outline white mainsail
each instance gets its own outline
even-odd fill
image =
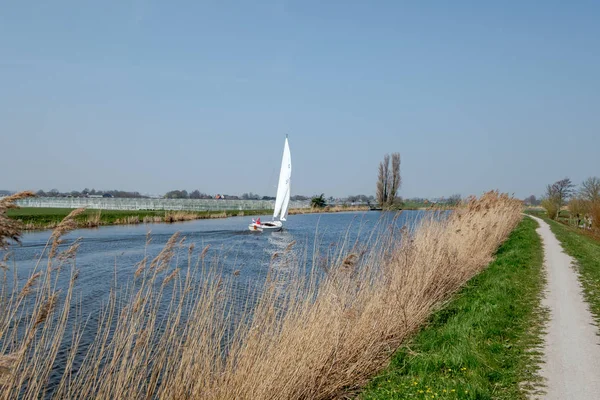
[[[277,192],[273,217],[274,218],[279,216],[280,220],[286,221],[291,192],[291,172],[292,168],[291,163],[291,157],[288,140],[286,136],[282,161]]]
[[[288,186],[286,194],[284,198],[284,201],[282,205],[280,221],[286,221],[288,210],[290,198],[291,186],[291,182],[288,182]]]

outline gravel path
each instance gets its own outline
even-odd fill
[[[533,217],[541,226],[536,230],[543,240],[547,281],[546,296],[542,304],[550,310],[550,316],[545,337],[544,354],[544,363],[541,368],[541,374],[547,386],[544,399],[577,400],[591,399],[600,400],[600,337],[587,304],[584,300],[577,274],[571,264],[575,261],[564,252],[559,242],[551,231],[549,225],[541,219]]]

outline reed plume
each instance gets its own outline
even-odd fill
[[[49,259],[52,259],[57,253],[59,247],[62,242],[62,236],[73,230],[77,229],[78,225],[76,219],[76,217],[83,213],[85,210],[84,208],[80,208],[72,211],[61,221],[53,231],[50,237],[51,247],[49,255]]]
[[[21,222],[10,218],[6,215],[7,210],[17,208],[16,202],[24,198],[35,197],[34,193],[30,191],[23,191],[6,197],[0,198],[0,249],[7,249],[10,240],[20,244],[20,238],[23,227]]]

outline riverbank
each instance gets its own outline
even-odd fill
[[[143,223],[168,223],[201,219],[226,218],[236,216],[269,214],[272,210],[214,211],[205,211],[201,212],[191,211],[135,211],[113,210],[96,210],[88,209],[75,218],[75,222],[78,228],[92,228],[101,226],[138,224]],[[21,221],[24,230],[34,230],[53,229],[73,210],[60,208],[20,208],[6,211],[9,218]]]
[[[121,225],[129,225],[145,223],[169,223],[202,219],[226,218],[240,216],[265,215],[272,214],[273,210],[266,209],[256,210],[198,211],[182,211],[112,210],[100,210],[88,209],[74,219],[78,228],[93,228],[102,226]],[[7,210],[7,216],[12,219],[20,221],[23,225],[23,230],[36,230],[53,229],[74,209],[62,208],[47,208],[26,207]],[[305,209],[289,209],[289,215],[315,213],[356,212],[365,212],[370,210],[365,206],[336,206],[332,207]]]
[[[291,215],[305,214],[320,213],[325,213],[348,212],[366,212],[372,210],[367,206],[327,206],[322,208],[310,208],[294,209],[290,209],[288,214]]]
[[[537,374],[541,341],[541,330],[546,316],[540,307],[544,279],[543,270],[543,251],[540,239],[536,232],[537,223],[529,218],[525,218],[496,253],[496,258],[482,273],[476,276],[445,306],[432,315],[427,325],[394,355],[388,368],[381,373],[361,394],[361,399],[431,399],[523,399],[537,390],[539,379]]]

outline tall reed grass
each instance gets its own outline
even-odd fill
[[[101,217],[102,213],[102,210],[98,210],[98,211],[91,214],[87,216],[87,220],[84,222],[85,226],[89,228],[96,227],[100,226],[102,223]]]
[[[81,337],[82,323],[67,331],[67,322],[78,274],[74,260],[78,244],[58,252],[61,236],[72,226],[68,221],[57,228],[49,243],[45,268],[37,268],[26,283],[3,291],[0,300],[0,396],[4,398],[37,398],[46,395],[56,398],[281,399],[326,399],[352,396],[379,370],[386,365],[392,354],[427,318],[431,312],[490,262],[496,249],[505,240],[521,218],[521,201],[491,191],[479,199],[471,198],[466,205],[444,218],[437,217],[425,218],[414,230],[400,229],[393,223],[381,234],[372,238],[370,245],[350,243],[334,257],[315,254],[312,265],[316,269],[306,275],[298,263],[293,244],[274,256],[264,287],[240,307],[230,299],[239,272],[224,276],[215,261],[207,258],[207,248],[197,250],[177,234],[172,237],[158,256],[152,259],[145,258],[133,267],[135,278],[121,295],[113,291],[96,327],[96,338],[85,354],[85,358],[76,362],[76,350]],[[55,365],[56,354],[63,340],[70,342],[70,354],[59,383],[48,392],[48,378]],[[70,273],[69,287],[60,292],[55,288],[56,274]]]

